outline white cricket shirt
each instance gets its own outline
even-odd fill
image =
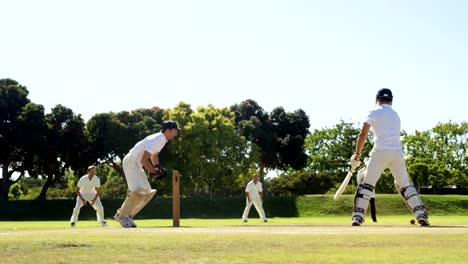
[[[129,152],[129,155],[136,159],[137,162],[140,163],[143,156],[145,150],[150,153],[153,154],[160,152],[167,142],[167,140],[164,134],[160,132],[156,133],[148,136],[142,140],[137,143]]]
[[[373,150],[375,151],[383,149],[402,149],[400,138],[401,122],[399,117],[397,113],[393,110],[391,106],[386,104],[382,104],[375,109],[371,111],[367,117],[364,122],[370,124],[372,130],[374,134],[374,145]]]
[[[260,198],[259,192],[261,192],[263,191],[262,187],[262,183],[259,181],[255,184],[253,180],[249,182],[246,187],[245,192],[248,192],[251,199]]]
[[[80,188],[80,192],[96,192],[95,189],[100,187],[100,179],[95,175],[90,181],[88,175],[85,175],[81,177],[77,184],[77,187]]]

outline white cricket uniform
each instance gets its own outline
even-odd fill
[[[138,190],[146,190],[150,191],[151,187],[142,165],[141,161],[145,150],[146,151],[152,154],[154,154],[161,151],[167,142],[167,140],[164,134],[160,132],[153,134],[138,142],[129,152],[124,158],[123,163],[123,167],[129,190],[131,192]]]
[[[83,175],[77,183],[77,187],[80,189],[80,193],[83,198],[91,204],[92,198],[93,200],[97,193],[95,188],[100,188],[101,185],[99,177],[95,175],[91,180],[90,180],[88,175]],[[97,220],[100,224],[104,222],[104,210],[101,202],[99,196],[97,198],[92,206],[96,211]],[[75,223],[77,222],[81,207],[84,206],[83,202],[79,196],[77,196],[76,203],[72,216],[70,220],[71,223]]]
[[[246,196],[246,205],[242,218],[244,221],[248,219],[248,215],[252,204],[254,205],[259,215],[262,220],[266,220],[268,218],[266,218],[264,210],[262,206],[262,201],[259,192],[263,192],[262,183],[258,180],[256,184],[252,179],[247,185],[245,191],[249,196],[251,201],[249,204],[249,200]]]
[[[375,186],[383,171],[388,167],[399,186],[405,187],[411,185],[407,171],[400,139],[401,122],[398,114],[394,111],[390,105],[384,104],[379,106],[368,115],[365,122],[371,125],[374,135],[374,146],[370,154],[369,164],[367,167],[367,174],[363,182]]]
[[[422,217],[426,218],[427,214],[419,197],[409,178],[404,158],[400,137],[400,129],[401,127],[399,115],[387,104],[382,104],[370,113],[366,119],[365,122],[371,125],[374,135],[374,146],[370,154],[369,164],[366,166],[367,173],[358,187],[355,198],[355,202],[353,212],[353,221],[364,222],[365,214],[370,200],[375,192],[375,186],[383,171],[387,168],[389,168],[396,182],[402,188],[398,191],[404,190],[405,194],[402,194],[406,203],[418,220]]]

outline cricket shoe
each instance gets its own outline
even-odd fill
[[[71,227],[75,227],[76,226],[74,222],[71,222],[70,226],[71,224]]]
[[[354,218],[353,216],[352,222],[352,226],[361,226],[362,222],[362,218],[357,216],[355,216]]]
[[[108,226],[107,222],[106,221],[102,221],[104,222],[101,222],[101,226]]]
[[[132,228],[136,228],[137,226],[133,220],[132,218],[128,217],[124,217],[125,221],[129,223]]]
[[[422,217],[418,217],[417,220],[421,227],[422,226],[429,226],[430,224],[427,218],[423,216]]]
[[[121,226],[125,228],[132,228],[131,223],[130,223],[124,218],[120,218],[118,213],[117,212],[114,216],[114,220],[115,220],[120,223]]]

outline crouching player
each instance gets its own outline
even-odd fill
[[[75,227],[81,208],[88,202],[96,210],[97,220],[102,226],[108,226],[104,218],[104,210],[102,204],[100,200],[100,181],[99,177],[95,175],[95,166],[88,166],[88,174],[81,177],[77,184],[77,188],[76,191],[77,195],[76,204],[71,217],[70,221],[71,227]]]
[[[167,176],[167,172],[159,163],[158,155],[167,142],[175,138],[180,130],[175,122],[171,121],[166,121],[162,123],[162,131],[148,136],[136,144],[123,159],[123,167],[129,191],[129,195],[124,202],[113,218],[126,228],[137,227],[133,219],[138,212],[150,201],[157,191],[152,189],[148,179],[142,167],[146,168],[150,173],[155,174],[157,179]]]

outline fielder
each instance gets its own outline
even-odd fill
[[[145,173],[142,167],[146,168],[150,173],[155,174],[157,179],[167,176],[167,172],[159,163],[158,155],[167,142],[175,138],[180,130],[175,122],[169,120],[162,123],[162,131],[146,137],[135,145],[123,159],[123,168],[130,193],[113,218],[126,228],[133,227],[137,227],[133,220],[135,216],[152,198],[155,194],[156,190],[152,189]]]
[[[100,200],[100,181],[99,177],[95,175],[95,166],[88,166],[88,174],[81,177],[77,184],[77,188],[76,190],[77,196],[75,208],[73,209],[73,213],[70,220],[71,227],[75,227],[81,208],[88,202],[96,210],[97,220],[102,226],[108,226],[104,218],[104,210],[102,204]]]
[[[383,171],[388,167],[399,187],[399,191],[408,207],[412,212],[421,226],[429,226],[428,214],[415,188],[409,178],[407,171],[402,149],[400,138],[401,122],[399,116],[392,108],[393,95],[390,89],[384,88],[378,91],[376,97],[377,108],[370,112],[363,124],[357,141],[356,152],[350,159],[352,168],[357,168],[360,164],[360,157],[362,149],[366,141],[369,130],[372,129],[374,134],[374,146],[370,154],[370,159],[367,168],[367,174],[359,185],[355,195],[352,222],[352,226],[360,226],[364,221],[369,202],[374,192],[375,186]]]
[[[267,222],[267,219],[264,210],[262,206],[263,198],[263,191],[262,184],[259,180],[259,176],[258,175],[254,175],[252,180],[248,183],[245,190],[246,200],[246,205],[242,218],[244,222],[247,222],[249,212],[252,205],[253,204],[263,222]]]

